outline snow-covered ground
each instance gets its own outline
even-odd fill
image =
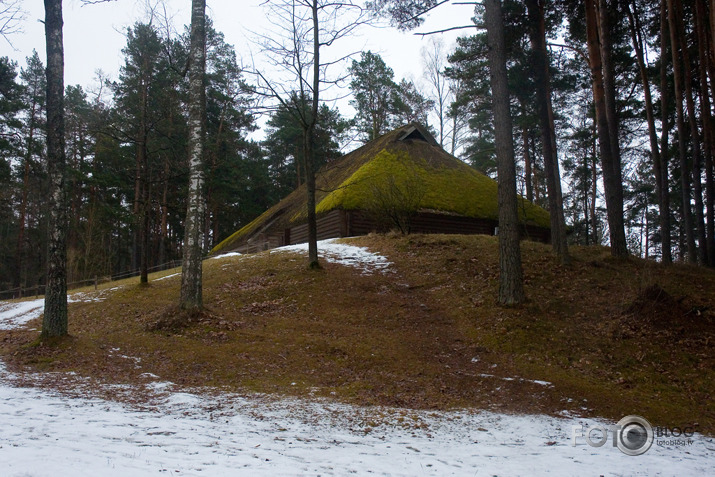
[[[223,394],[190,394],[154,375],[145,375],[149,383],[142,389],[116,388],[116,393],[141,392],[146,398],[143,404],[133,405],[104,400],[84,391],[87,382],[76,376],[67,376],[66,383],[79,383],[72,395],[27,384],[36,381],[34,376],[13,374],[0,364],[0,475],[14,477],[65,476],[123,476],[166,475],[189,476],[359,475],[560,476],[587,475],[715,475],[715,440],[696,434],[686,446],[659,445],[657,439],[650,450],[641,456],[629,457],[608,443],[602,447],[589,447],[581,437],[573,447],[574,426],[590,427],[613,424],[595,419],[525,415],[514,416],[487,412],[420,412],[403,409],[354,407],[322,400],[305,400]],[[0,302],[0,329],[18,327],[42,313],[42,300],[17,303]],[[343,251],[364,270],[372,270],[370,263],[388,264],[376,269],[383,270],[390,265],[384,257],[364,260],[357,258],[370,252]],[[101,299],[101,295],[88,294],[71,297],[74,301]],[[334,259],[340,261],[341,248],[332,248]]]
[[[371,274],[377,271],[384,272],[388,271],[391,264],[387,258],[379,254],[371,252],[365,247],[361,247],[349,244],[339,243],[339,239],[327,239],[318,241],[318,248],[319,258],[331,263],[337,263],[359,269],[364,274]],[[297,252],[307,254],[308,250],[308,243],[291,245],[268,250],[267,253]],[[256,256],[256,254],[249,254],[245,255],[234,252],[223,254],[212,258],[217,259],[240,256],[242,258],[251,258]]]

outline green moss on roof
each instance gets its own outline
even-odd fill
[[[426,189],[419,206],[426,210],[494,220],[498,220],[497,183],[450,155],[434,143],[433,139],[425,141],[418,139],[398,140],[416,126],[409,125],[390,132],[363,146],[322,168],[317,175],[316,208],[319,215],[335,209],[358,210],[365,208],[367,198],[372,192],[371,186],[374,182],[391,174],[397,179],[417,177]],[[306,189],[304,184],[257,218],[214,247],[212,253],[228,250],[249,239],[260,231],[278,232],[304,221],[307,215],[305,203]],[[519,202],[520,221],[525,224],[548,228],[550,224],[548,212],[520,197]]]
[[[318,213],[325,213],[334,209],[355,210],[365,210],[373,192],[372,185],[387,176],[393,176],[399,181],[409,181],[411,177],[419,178],[425,191],[420,204],[421,209],[452,213],[475,218],[498,219],[497,185],[495,181],[467,166],[461,167],[461,163],[448,167],[441,165],[435,168],[422,158],[411,158],[406,151],[393,152],[383,149],[372,160],[365,164],[346,180],[335,190],[322,199],[316,208]],[[521,198],[520,205],[520,219],[523,223],[549,228],[549,215],[545,210]],[[303,219],[304,214],[299,214],[293,219],[298,220]]]

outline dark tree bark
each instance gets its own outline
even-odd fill
[[[204,187],[204,153],[206,102],[206,86],[205,75],[206,55],[205,0],[192,0],[192,9],[189,58],[189,161],[190,169],[188,202],[185,226],[185,236],[183,252],[180,308],[188,310],[197,310],[203,308],[202,293],[202,235],[205,206]]]
[[[309,268],[321,268],[318,259],[317,234],[315,169],[314,133],[318,115],[320,80],[320,47],[318,9],[318,0],[312,0],[311,5],[313,28],[313,63],[312,98],[310,116],[304,126],[304,153],[307,193],[308,257]]]
[[[689,50],[683,23],[683,10],[680,0],[674,0],[673,3],[676,9],[674,13],[675,26],[681,51],[684,77],[685,95],[692,148],[692,178],[697,238],[698,238],[698,246],[696,251],[698,263],[703,264],[707,263],[707,257],[702,184],[702,160],[701,137],[696,112],[693,87],[694,83]]]
[[[560,172],[557,151],[554,117],[551,96],[551,84],[547,52],[544,11],[544,3],[536,0],[527,0],[530,28],[529,34],[532,49],[537,107],[542,137],[542,142],[545,170],[547,178],[547,188],[549,204],[552,248],[562,264],[570,263],[566,233],[566,227],[564,214]]]
[[[696,26],[698,42],[699,84],[700,88],[699,95],[703,132],[704,160],[706,184],[706,239],[707,265],[715,268],[715,191],[713,163],[713,157],[715,145],[713,135],[713,122],[711,112],[711,105],[707,79],[709,70],[712,74],[711,59],[709,54],[708,27],[706,22],[707,16],[707,6],[703,0],[696,0]],[[715,79],[711,75],[711,84]]]
[[[488,54],[494,123],[498,176],[499,223],[500,281],[498,300],[499,304],[510,305],[522,303],[525,299],[520,247],[520,234],[518,220],[516,185],[516,175],[512,131],[512,120],[510,110],[502,11],[500,0],[485,0],[485,24],[487,32]]]
[[[685,244],[687,248],[688,262],[696,263],[697,257],[692,215],[692,210],[690,205],[691,193],[691,186],[690,181],[691,173],[687,158],[685,122],[683,105],[684,97],[682,66],[679,53],[680,49],[679,38],[677,32],[676,13],[673,0],[667,0],[668,19],[673,67],[678,144],[678,150],[681,172],[683,230],[685,235]]]
[[[669,152],[669,117],[667,105],[668,101],[668,66],[666,61],[661,61],[660,75],[661,109],[661,126],[660,155],[662,163],[660,174],[656,179],[662,192],[660,207],[661,212],[660,217],[662,261],[667,264],[672,263],[671,240],[670,199],[668,174]],[[662,0],[660,8],[660,42],[661,58],[667,58],[668,33],[668,26],[666,0]]]
[[[631,5],[627,3],[625,7],[628,18],[632,42],[634,49],[644,91],[645,107],[654,173],[656,177],[655,183],[656,195],[658,200],[661,229],[661,235],[669,234],[669,216],[668,203],[663,196],[668,195],[667,168],[663,171],[663,161],[661,156],[656,128],[651,90],[644,58],[644,45],[642,37],[642,31],[638,15],[631,12]],[[665,250],[663,250],[663,263],[669,263],[671,259],[665,260]],[[664,172],[666,176],[665,184],[662,179]],[[664,215],[667,219],[664,226]],[[661,242],[665,248],[665,241]],[[670,247],[669,240],[666,246]]]
[[[64,65],[62,0],[45,0],[45,28],[47,59],[46,75],[47,79],[47,161],[49,180],[49,212],[47,274],[44,315],[41,336],[46,337],[55,337],[67,335],[68,329],[67,301],[66,240],[67,219],[65,182],[66,166],[64,127]]]
[[[136,222],[133,247],[133,266],[140,268],[140,284],[148,284],[148,249],[149,225],[148,208],[149,204],[148,183],[148,132],[149,128],[148,123],[149,79],[148,70],[150,66],[145,58],[142,70],[140,115],[139,120],[138,135],[136,145],[136,159],[134,207],[134,215]]]
[[[602,44],[602,32],[608,34],[607,26],[601,24],[605,14],[599,17],[599,10],[596,5],[596,0],[585,0],[587,42],[592,80],[593,96],[596,113],[599,146],[602,166],[603,178],[612,255],[619,257],[624,257],[628,255],[623,216],[623,190],[621,174],[617,129],[617,124],[613,124],[615,105],[612,72],[603,61],[603,54],[610,58],[610,47]]]

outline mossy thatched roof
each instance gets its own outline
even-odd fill
[[[497,182],[477,171],[443,150],[422,126],[411,124],[390,132],[370,142],[322,168],[316,175],[316,208],[319,215],[335,209],[352,210],[365,210],[374,191],[371,185],[385,177],[417,177],[425,190],[420,199],[420,209],[477,218],[498,220]],[[258,233],[283,230],[305,221],[307,213],[305,204],[306,188],[304,184],[273,207],[217,245],[212,252],[229,250]],[[523,224],[549,228],[549,212],[520,197],[519,202],[520,219]]]

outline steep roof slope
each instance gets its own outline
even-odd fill
[[[419,200],[419,209],[478,218],[498,220],[497,182],[477,171],[443,150],[423,127],[413,123],[390,132],[370,142],[322,168],[316,176],[316,208],[319,215],[335,209],[354,210],[365,210],[373,192],[373,184],[386,177],[413,178],[419,181],[424,191]],[[212,252],[227,250],[256,234],[270,230],[281,230],[305,221],[307,214],[305,208],[306,188],[304,184],[274,206],[216,246]],[[525,224],[549,228],[548,212],[520,197],[519,204],[520,221]]]

